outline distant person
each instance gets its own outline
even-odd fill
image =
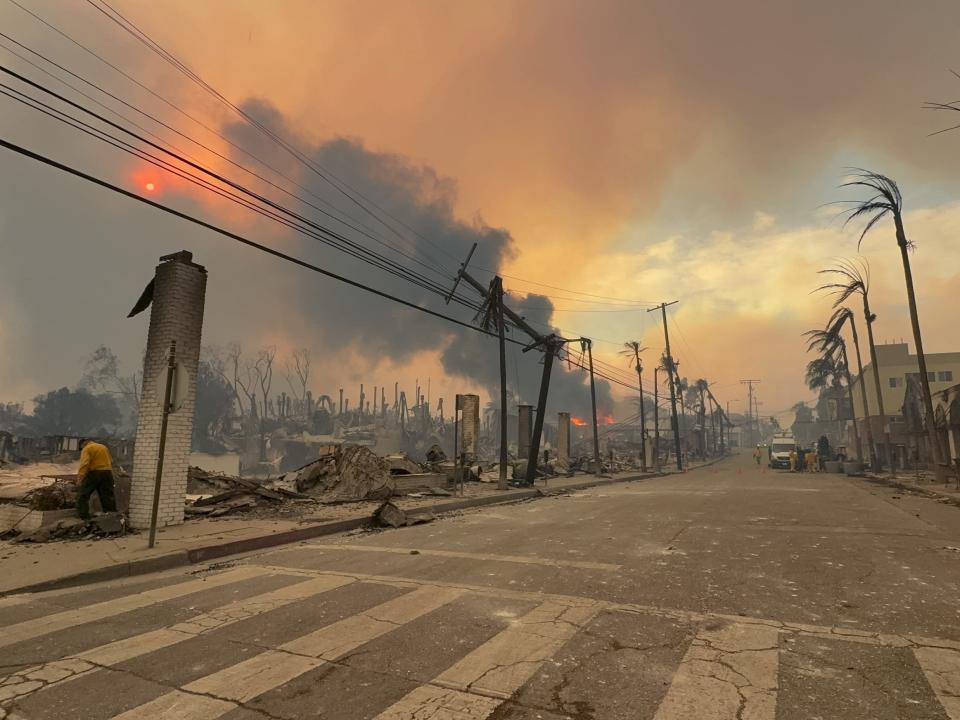
[[[77,499],[77,510],[80,517],[85,520],[90,520],[89,500],[92,493],[97,492],[103,512],[113,512],[117,510],[114,491],[114,479],[112,471],[112,461],[108,448],[100,443],[89,439],[83,441],[78,478],[79,489]]]
[[[812,449],[806,451],[805,456],[805,463],[807,472],[817,472],[817,459],[816,452]]]
[[[790,472],[796,472],[797,468],[797,463],[798,455],[797,457],[796,447],[792,448],[789,454]]]
[[[759,466],[761,461],[761,457],[762,455],[760,445],[757,446],[754,451],[753,456],[757,465]]]
[[[822,471],[826,468],[824,464],[831,456],[831,449],[829,441],[826,435],[821,435],[817,443],[818,469]]]

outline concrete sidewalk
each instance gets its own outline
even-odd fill
[[[868,481],[882,484],[908,492],[913,492],[954,504],[960,506],[960,488],[955,480],[942,483],[936,481],[932,473],[925,472],[919,473],[910,473],[904,470],[894,477],[888,474],[877,474],[867,473],[865,477]]]
[[[5,572],[0,577],[0,595],[54,589],[143,574],[265,548],[368,527],[377,501],[334,506],[318,506],[316,517],[299,520],[263,519],[244,517],[190,520],[182,524],[159,529],[154,549],[147,548],[147,533],[109,539],[28,544],[0,543],[0,558]],[[628,472],[610,476],[579,475],[538,481],[535,488],[514,488],[500,492],[495,485],[472,483],[467,486],[468,495],[415,500],[400,497],[393,501],[408,514],[443,513],[494,504],[529,500],[554,493],[662,476],[674,471],[657,473]],[[720,458],[694,465],[692,469],[716,462]]]

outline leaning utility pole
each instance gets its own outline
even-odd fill
[[[497,311],[496,315],[499,351],[500,389],[500,464],[498,483],[498,489],[505,491],[508,487],[507,473],[508,453],[507,440],[508,430],[507,401],[507,383],[505,349],[504,295],[502,279],[497,275],[491,283],[491,292],[496,297]]]
[[[677,303],[679,301],[673,301],[668,303],[664,302],[657,306],[648,310],[649,313],[659,309],[662,313],[662,318],[665,338],[666,352],[666,368],[669,375],[669,380],[671,407],[671,419],[676,451],[677,469],[682,470],[682,459],[680,433],[677,415],[676,394],[674,375],[675,368],[671,352],[666,313],[666,307]]]
[[[553,334],[545,336],[537,331],[519,315],[501,302],[500,306],[504,315],[533,339],[533,343],[524,349],[525,352],[536,347],[542,347],[544,352],[544,369],[542,377],[533,436],[530,447],[531,452],[526,474],[525,483],[532,486],[535,477],[543,424],[543,419],[545,415],[547,394],[554,356],[565,341]],[[490,288],[485,286],[470,275],[466,268],[477,247],[475,242],[458,272],[452,289],[445,299],[448,304],[462,279],[477,290],[484,298],[487,304],[487,318],[491,317],[490,308]]]
[[[754,383],[759,384],[761,381],[757,379],[741,379],[740,383],[748,386],[748,400],[747,423],[750,439],[750,444],[755,445],[757,441],[754,435],[753,392],[753,387]],[[756,431],[759,436],[759,425]]]
[[[719,415],[719,427],[720,455],[726,455],[724,432],[724,423],[726,422],[728,428],[733,426],[729,419],[729,401],[727,404],[727,411],[725,412],[722,406],[716,399],[708,384],[706,391],[712,401],[715,408],[715,413]]]
[[[594,458],[597,473],[601,473],[601,467],[598,432],[598,424],[594,375],[594,370],[592,356],[592,341],[588,338],[580,338],[581,347],[586,349],[588,356],[592,410],[593,430]]]
[[[536,347],[542,346],[544,351],[543,370],[538,401],[537,412],[534,423],[533,435],[531,439],[526,473],[525,484],[532,486],[534,482],[537,465],[545,415],[546,404],[554,357],[565,342],[553,333],[541,340],[523,348],[522,352],[526,352]]]

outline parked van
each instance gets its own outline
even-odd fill
[[[792,433],[786,432],[774,434],[769,444],[769,467],[781,469],[790,469],[790,452],[796,448],[796,441]]]

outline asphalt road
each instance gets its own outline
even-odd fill
[[[838,476],[769,471],[743,455],[687,474],[618,485],[447,517],[425,526],[331,538],[249,556],[204,573],[170,573],[138,580],[0,601],[0,705],[10,718],[135,718],[167,720],[297,718],[424,720],[534,719],[779,720],[960,719],[960,508]]]

